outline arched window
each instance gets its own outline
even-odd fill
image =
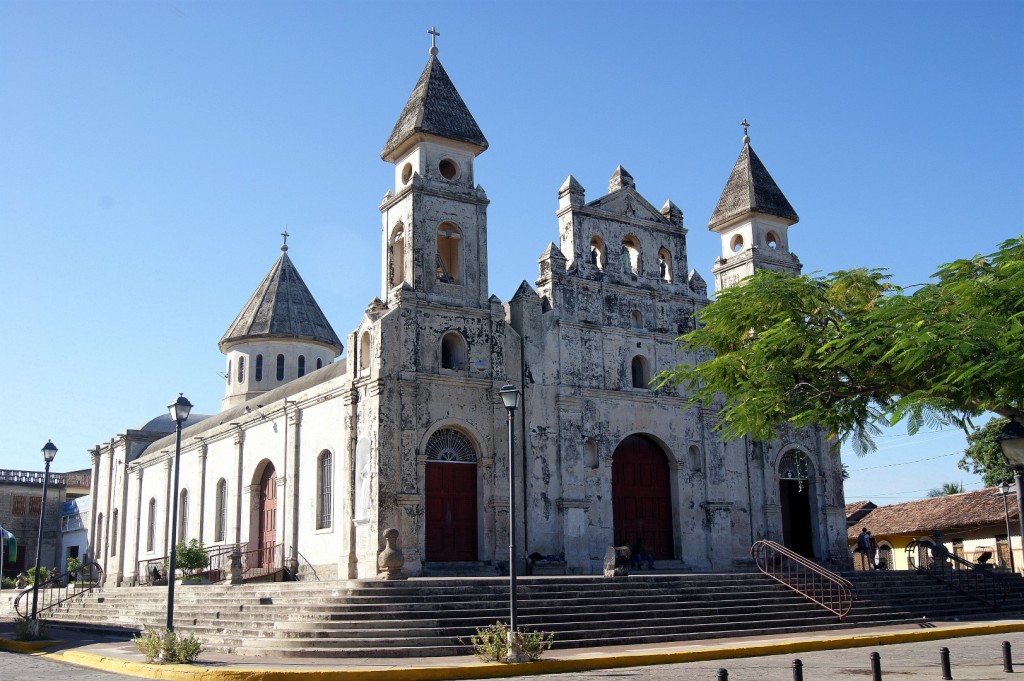
[[[597,444],[593,439],[587,439],[584,443],[584,451],[586,464],[589,469],[596,470],[599,466],[599,460]]]
[[[178,535],[177,539],[179,543],[187,542],[188,520],[189,515],[188,510],[188,491],[183,489],[180,493],[179,499]]]
[[[298,372],[297,374],[299,378],[305,375],[305,362],[306,364],[305,357],[301,354],[298,358]]]
[[[591,239],[590,244],[590,262],[593,267],[600,271],[604,271],[606,251],[603,239],[599,236],[594,235]]]
[[[671,256],[670,252],[665,248],[661,248],[658,254],[659,274],[659,278],[664,281],[668,282],[672,282]]]
[[[325,450],[319,456],[317,470],[317,529],[330,528],[332,523],[332,510],[333,506],[332,495],[332,456],[330,452]]]
[[[403,283],[405,276],[405,239],[404,226],[400,221],[395,227],[391,235],[389,246],[390,246],[390,284],[393,288]]]
[[[322,358],[317,358],[316,363],[316,368],[317,370],[321,369],[323,365],[323,361]]]
[[[645,357],[638,355],[633,357],[631,364],[632,378],[632,384],[633,388],[639,388],[646,389],[650,380],[647,361]]]
[[[458,370],[465,370],[467,366],[467,352],[466,343],[461,334],[454,332],[449,332],[444,335],[441,342],[441,366],[443,369]]]
[[[631,313],[631,327],[634,329],[643,329],[643,323],[641,311],[633,309]]]
[[[237,368],[238,368],[237,382],[240,384],[244,382],[245,378],[245,357],[239,357]]]
[[[276,377],[277,381],[283,381],[285,376],[285,359],[283,354],[278,354],[276,361]]]
[[[437,247],[436,272],[437,280],[444,283],[455,284],[460,282],[461,275],[460,268],[460,257],[462,233],[458,226],[450,222],[444,222],[437,227]]]
[[[636,237],[629,235],[624,238],[622,242],[620,254],[621,264],[623,274],[630,275],[635,279],[641,272],[641,266],[639,242]]]
[[[360,372],[364,372],[369,369],[371,357],[371,337],[369,332],[365,332],[360,336],[359,347],[359,366]]]
[[[215,511],[215,518],[214,539],[217,543],[225,540],[226,503],[227,499],[226,484],[226,480],[222,478],[218,481],[216,488]]]
[[[465,463],[475,463],[477,458],[475,448],[467,436],[458,430],[447,428],[442,428],[432,434],[425,448],[425,456],[428,461],[439,461]]]
[[[700,451],[697,445],[691,445],[688,449],[688,459],[689,467],[692,472],[696,472],[701,470],[701,458]]]
[[[112,526],[109,534],[111,541],[110,555],[115,557],[117,553],[118,535],[118,520],[119,514],[117,509],[115,509],[112,514]]]
[[[146,548],[148,552],[153,552],[155,548],[156,520],[156,502],[155,498],[150,498],[148,505],[147,532]]]
[[[257,354],[255,362],[255,378],[254,376],[256,382],[261,382],[263,378],[263,358],[262,354]]]

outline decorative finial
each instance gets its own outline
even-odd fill
[[[750,140],[748,133],[749,122],[744,118],[740,125],[744,128],[744,136],[742,141],[744,145],[749,144]]]
[[[432,26],[428,32],[431,36],[431,47],[429,52],[432,56],[436,56],[438,52],[438,49],[436,45],[436,38],[441,34],[435,30],[437,29]]]
[[[283,244],[281,248],[281,252],[287,252],[288,248],[287,243],[287,239],[290,235],[287,231],[287,226],[285,231],[280,234],[283,238]]]

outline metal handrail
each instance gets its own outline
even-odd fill
[[[230,555],[235,552],[244,552],[247,545],[243,544],[219,544],[203,547],[207,554],[209,561],[208,567],[196,574],[197,577],[205,577],[212,582],[223,581],[230,578]],[[168,555],[137,561],[136,585],[147,585],[166,584]]]
[[[49,576],[45,581],[39,584],[36,614],[37,616],[73,599],[91,592],[103,583],[103,569],[97,562],[91,562],[85,564],[78,570],[73,573],[69,572]],[[16,613],[23,618],[28,618],[31,614],[26,603],[26,611],[22,610],[22,599],[31,596],[33,589],[30,587],[20,593],[15,600],[14,605]],[[72,575],[76,576],[76,580],[69,579]]]
[[[762,573],[833,613],[842,621],[852,608],[857,591],[851,582],[804,557],[775,542],[768,540],[758,540],[751,546],[751,555],[757,567]]]
[[[300,551],[296,551],[298,558],[306,565],[316,581],[321,581],[317,572],[313,566],[304,555]],[[296,574],[293,576],[296,581],[298,581],[298,570],[296,570]]]
[[[992,566],[974,563],[951,553],[945,546],[927,541],[915,541],[909,543],[906,549],[909,567],[984,603],[996,611],[1000,610],[1011,590],[1010,584],[1005,576],[993,570]],[[918,552],[919,547],[925,549],[922,565],[918,565],[914,557]]]
[[[277,543],[272,545],[267,545],[260,548],[250,549],[240,552],[240,558],[242,570],[242,580],[245,581],[257,578],[280,571],[284,569],[284,543]]]

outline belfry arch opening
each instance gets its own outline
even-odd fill
[[[437,246],[436,275],[439,282],[451,284],[460,283],[461,279],[461,255],[462,233],[458,226],[450,222],[442,222],[437,229]]]
[[[396,287],[402,284],[405,278],[405,232],[403,223],[399,222],[394,228],[389,239],[389,267],[390,273],[389,282],[391,287]]]

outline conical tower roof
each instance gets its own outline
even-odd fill
[[[431,54],[427,64],[419,78],[380,155],[386,161],[393,161],[397,151],[412,137],[418,134],[428,134],[474,145],[478,155],[489,146],[483,134],[436,55]]]
[[[782,218],[792,224],[800,221],[798,216],[749,143],[749,138],[745,138],[744,145],[709,222],[709,229],[713,230],[734,220],[750,213],[760,213]]]
[[[334,348],[340,355],[343,345],[310,292],[287,254],[286,244],[280,256],[219,342],[222,353],[238,342],[260,339],[280,339],[316,342]]]

